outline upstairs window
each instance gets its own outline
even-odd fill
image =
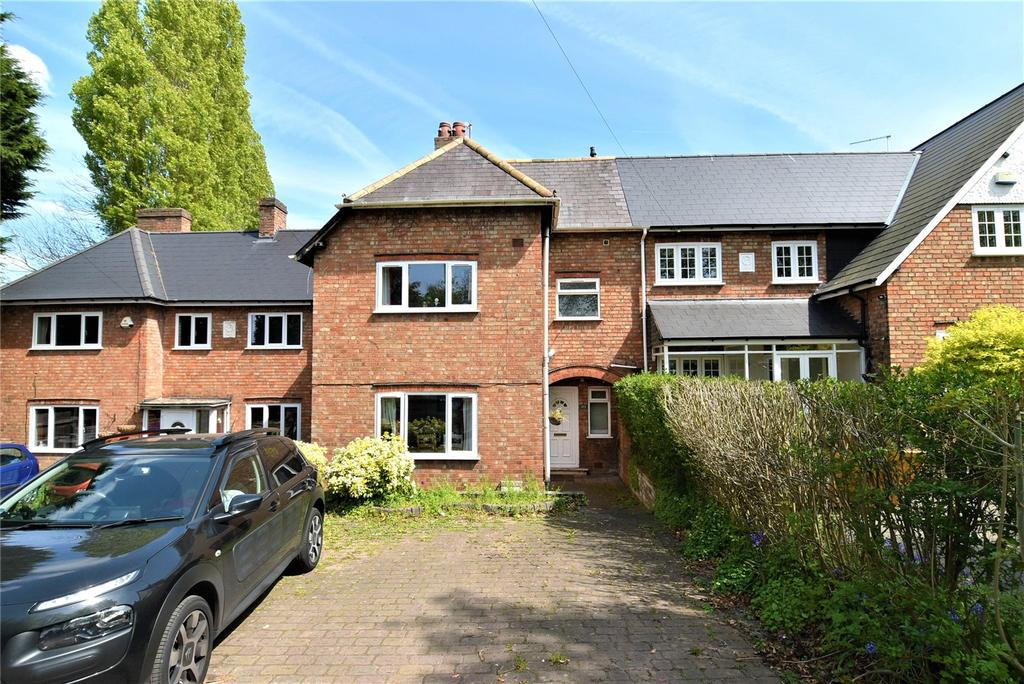
[[[557,300],[557,319],[588,320],[600,320],[600,283],[598,278],[574,278],[572,279],[561,279],[556,282]]]
[[[260,313],[249,315],[249,348],[302,348],[302,313]]]
[[[782,284],[799,283],[819,283],[818,268],[817,243],[813,241],[782,241],[772,243],[774,269],[773,274],[773,282]]]
[[[721,257],[721,243],[677,243],[675,244],[660,244],[656,245],[657,263],[657,271],[655,285],[715,285],[722,284]]]
[[[178,314],[176,318],[175,349],[211,349],[211,314]]]
[[[476,286],[477,262],[435,261],[422,262],[383,262],[377,264],[377,294],[376,311],[381,312],[420,312],[477,311]]]
[[[975,207],[972,212],[973,218],[975,253],[980,254],[1007,255],[1024,254],[1024,237],[1021,219],[1023,207],[1007,206],[991,206],[987,207]]]
[[[33,349],[98,349],[102,347],[101,341],[102,314],[97,312],[81,313],[36,314],[34,318],[33,335]]]
[[[78,448],[82,443],[98,436],[98,406],[63,405],[65,406],[31,406],[30,411],[30,419],[28,445],[31,451],[70,452]]]

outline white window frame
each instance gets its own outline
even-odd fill
[[[809,379],[809,370],[810,359],[825,359],[828,377],[835,379],[838,371],[836,354],[835,350],[831,351],[823,350],[801,352],[787,351],[779,351],[773,354],[773,380],[782,382],[782,362],[786,359],[798,359],[800,368],[800,380]]]
[[[818,260],[819,261],[817,240],[788,240],[786,241],[772,241],[772,284],[797,284],[820,283]],[[798,276],[799,263],[796,251],[798,247],[806,247],[811,246],[811,253],[813,272],[811,276]],[[789,258],[791,262],[791,270],[795,275],[788,277],[782,277],[778,275],[778,253],[781,248],[789,248]]]
[[[54,444],[54,409],[61,408],[78,408],[78,439],[79,445],[90,439],[98,438],[100,430],[100,406],[96,404],[31,404],[28,410],[28,432],[26,444],[30,451],[34,453],[72,453],[78,451],[80,446],[69,448],[60,448],[49,446],[41,446],[36,443],[36,410],[48,409],[48,417],[47,444]],[[84,435],[84,429],[83,410],[96,410],[96,434],[91,436]]]
[[[412,396],[445,396],[445,453],[425,453],[409,452],[409,456],[416,460],[479,460],[480,431],[479,426],[479,397],[477,393],[430,391],[421,392],[384,392],[376,394],[375,401],[374,436],[380,435],[381,403],[382,398],[400,398],[400,427],[401,437],[408,443],[407,433],[408,423],[408,399]],[[469,398],[473,400],[473,439],[474,449],[467,451],[452,451],[451,446],[451,413],[452,399]]]
[[[269,422],[269,407],[274,406],[280,406],[281,412],[282,430],[284,421],[284,410],[287,408],[296,408],[296,434],[295,441],[302,440],[302,403],[294,403],[269,402],[261,403],[259,402],[253,403],[246,402],[245,407],[245,430],[252,429],[250,408],[261,408],[264,412],[264,420]],[[227,424],[227,416],[225,416],[225,430],[230,431]],[[263,428],[268,427],[267,425],[260,425],[256,428]],[[287,436],[282,433],[282,436]]]
[[[578,321],[601,321],[601,315],[600,278],[563,278],[556,281],[556,303],[555,311],[556,315],[554,320]],[[563,296],[568,296],[593,295],[597,294],[598,302],[597,314],[593,316],[565,316],[560,313],[559,298]],[[562,285],[566,283],[593,283],[593,289],[583,290],[563,290]]]
[[[611,408],[610,403],[611,391],[611,387],[594,387],[588,389],[588,395],[587,418],[588,422],[587,429],[588,432],[587,437],[591,439],[608,439],[612,438],[611,429]],[[600,404],[605,405],[607,410],[608,426],[606,433],[594,433],[591,420],[593,407]],[[605,394],[604,398],[595,398],[594,391],[603,391]]]
[[[212,320],[212,314],[208,313],[180,313],[175,315],[174,343],[172,348],[175,350],[208,350],[212,349],[212,339],[213,335]],[[191,329],[192,332],[190,345],[180,345],[180,322],[183,317],[189,317],[193,319]],[[195,344],[195,330],[194,319],[205,318],[207,321],[207,340],[206,344]]]
[[[376,267],[376,286],[375,313],[428,313],[479,312],[477,293],[478,266],[476,261],[462,261],[428,260],[426,261],[395,261],[377,262]],[[446,307],[409,307],[408,299],[409,267],[417,265],[445,265],[445,295]],[[468,266],[471,270],[471,302],[466,304],[451,305],[452,279],[452,269],[456,266]],[[384,305],[384,283],[383,268],[402,268],[402,303],[398,305]]]
[[[103,314],[99,311],[35,313],[33,316],[31,350],[87,350],[103,348]],[[80,345],[56,345],[56,319],[57,315],[66,316],[78,316],[83,318],[80,327]],[[84,316],[98,316],[98,341],[94,344],[88,344],[84,343],[85,335]],[[50,318],[50,333],[48,343],[39,344],[36,338],[38,330],[38,321],[42,318]]]
[[[300,312],[250,312],[248,316],[247,342],[247,349],[302,349],[304,333],[304,314]],[[253,344],[254,322],[254,316],[266,316],[266,323],[264,330],[264,342],[269,334],[269,319],[275,317],[282,317],[282,343]],[[287,316],[296,315],[300,316],[299,333],[299,344],[295,345],[287,344]]]
[[[722,246],[721,242],[689,242],[685,243],[656,243],[655,248],[655,286],[720,285],[724,284],[723,271]],[[695,278],[681,278],[681,254],[683,249],[694,249],[695,259]],[[715,250],[716,268],[717,278],[704,278],[702,266],[703,248],[711,248]],[[662,278],[661,271],[661,251],[672,249],[673,270],[674,278]]]
[[[1018,211],[1024,225],[1024,205],[980,205],[972,207],[972,227],[974,250],[975,255],[995,256],[1016,255],[1024,255],[1024,239],[1021,247],[1007,246],[1005,224],[1003,211]],[[980,242],[979,221],[978,213],[982,211],[992,211],[994,215],[996,247],[981,246]]]

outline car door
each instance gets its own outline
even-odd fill
[[[26,467],[28,459],[17,447],[2,447],[0,451],[0,490],[4,494],[12,490],[23,481],[29,477]]]
[[[261,440],[257,447],[279,502],[279,507],[275,514],[279,519],[274,522],[275,541],[278,545],[278,559],[282,562],[289,559],[297,553],[302,534],[309,505],[308,489],[305,485],[305,481],[300,477],[305,465],[289,441],[279,437]]]

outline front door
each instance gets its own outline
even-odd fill
[[[578,387],[549,387],[549,405],[550,459],[551,469],[579,468],[579,415]],[[559,414],[563,417],[557,424],[550,416]]]
[[[196,411],[193,409],[182,410],[168,409],[162,409],[160,416],[160,429],[175,428],[186,428],[194,432],[196,428]]]

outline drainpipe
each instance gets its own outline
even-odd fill
[[[549,278],[550,256],[550,227],[542,227],[543,253],[543,322],[544,326],[543,335],[543,377],[542,381],[543,393],[543,408],[542,415],[544,434],[544,480],[546,484],[550,483],[550,423],[547,417],[549,406],[549,363],[550,359],[549,344]]]
[[[647,320],[647,313],[646,309],[647,303],[646,280],[646,239],[649,228],[644,226],[640,242],[641,291],[641,307],[643,350],[643,372],[648,371],[648,343]]]
[[[861,343],[865,350],[866,354],[865,375],[871,372],[872,368],[872,361],[870,353],[869,344],[868,304],[865,297],[856,293],[851,290],[850,295],[852,297],[860,303],[861,315]]]

